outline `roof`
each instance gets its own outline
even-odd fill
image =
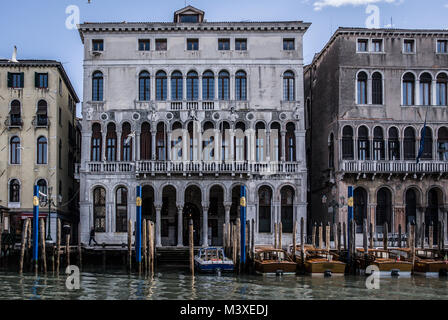
[[[84,44],[84,33],[91,32],[174,32],[197,32],[209,31],[213,32],[220,31],[242,31],[261,32],[272,31],[277,32],[281,31],[304,32],[310,27],[311,23],[307,23],[302,21],[262,21],[226,22],[212,22],[190,23],[158,22],[127,22],[88,22],[78,25],[78,30],[82,41]]]
[[[324,47],[320,52],[316,53],[311,64],[315,63],[340,35],[353,35],[376,36],[384,35],[391,36],[395,35],[408,37],[425,35],[428,36],[444,36],[448,37],[448,29],[405,29],[383,28],[374,29],[372,28],[346,27],[339,27],[335,32],[327,43]]]
[[[29,59],[19,60],[18,64],[5,59],[0,59],[0,67],[56,67],[59,71],[68,88],[76,103],[80,102],[79,98],[76,93],[67,74],[66,74],[65,70],[63,66],[59,61],[53,60],[35,60]]]

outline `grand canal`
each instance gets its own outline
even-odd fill
[[[131,275],[117,271],[111,271],[106,273],[90,272],[81,272],[80,289],[72,291],[66,288],[66,278],[64,274],[47,276],[30,274],[19,275],[15,272],[0,271],[0,299],[22,299],[31,300],[35,299],[102,300],[152,299],[191,300],[213,299],[222,300],[246,299],[255,300],[269,300],[356,299],[414,299],[419,300],[448,299],[448,278],[427,278],[418,276],[405,278],[380,278],[380,290],[366,289],[366,278],[362,276],[353,276],[322,278],[318,277],[285,275],[280,277],[247,276],[225,275],[220,276],[210,275],[197,275],[193,278],[188,272],[168,269],[160,269],[152,276],[145,276]]]

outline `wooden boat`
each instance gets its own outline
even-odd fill
[[[338,261],[339,257],[338,255],[327,250],[323,249],[308,249],[306,251],[305,264],[304,262],[306,272],[312,275],[323,275],[327,276],[338,275],[344,275],[345,273],[346,264],[342,261]]]
[[[255,272],[262,274],[296,274],[297,263],[292,261],[292,260],[286,251],[282,249],[266,248],[257,248],[255,254]]]
[[[210,248],[201,248],[198,253],[194,258],[195,268],[200,272],[216,272],[220,271],[225,272],[230,272],[234,270],[234,265],[233,261],[227,258],[224,253],[224,250],[221,248],[208,247]]]
[[[448,256],[442,257],[439,252],[435,249],[416,249],[415,258],[414,273],[418,275],[422,275],[428,277],[433,277],[444,276],[448,275]]]
[[[390,251],[382,249],[369,249],[366,256],[364,249],[357,249],[357,261],[360,269],[366,274],[372,274],[366,272],[367,267],[371,265],[377,266],[379,270],[381,276],[410,276],[412,271],[412,262],[403,259],[401,254],[394,253]]]

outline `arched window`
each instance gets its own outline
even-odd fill
[[[432,130],[430,127],[426,127],[426,130],[422,128],[421,135],[421,139],[424,139],[423,153],[422,154],[421,159],[430,160],[433,158],[433,143]]]
[[[167,98],[167,74],[163,71],[158,71],[156,75],[156,99],[159,101],[165,101]]]
[[[152,154],[151,156],[152,150],[152,136],[150,128],[150,124],[148,122],[144,122],[141,127],[140,142],[140,156],[141,160],[151,160]]]
[[[280,137],[280,133],[281,129],[279,122],[275,122],[271,124],[270,139],[270,143],[272,150],[272,154],[271,161],[279,161],[281,160],[281,156],[282,142]]]
[[[257,162],[261,162],[265,161],[265,156],[266,152],[265,147],[266,133],[265,126],[263,122],[257,122],[255,130],[257,131],[255,132],[256,138],[256,160]]]
[[[203,132],[203,140],[202,144],[203,156],[205,161],[210,161],[214,160],[215,153],[214,146],[214,135],[213,131],[214,127],[213,123],[209,121],[208,121],[204,123]],[[211,133],[211,135],[207,136],[206,137],[206,133]]]
[[[284,73],[283,78],[283,84],[284,90],[283,99],[286,101],[294,101],[295,99],[295,77],[293,72],[292,71],[288,71]]]
[[[39,186],[39,192],[43,194],[47,195],[47,183],[45,179],[40,179],[39,181],[38,179],[37,186]],[[43,196],[40,196],[46,200],[47,197]]]
[[[342,156],[344,160],[353,160],[354,158],[354,149],[353,132],[353,128],[350,126],[346,126],[343,128],[342,141]]]
[[[259,200],[259,232],[271,233],[271,211],[272,193],[271,188],[267,186],[261,186],[258,192]]]
[[[91,150],[91,161],[95,161],[96,162],[101,161],[102,147],[102,140],[101,125],[95,122],[92,126]]]
[[[373,151],[373,160],[385,160],[385,145],[384,140],[383,129],[380,127],[375,127],[374,130]]]
[[[329,168],[334,168],[334,137],[333,133],[331,133],[329,138],[328,147],[328,164]]]
[[[245,124],[242,122],[238,122],[235,127],[234,145],[235,151],[234,149],[235,159],[237,161],[244,161],[248,158],[246,157],[247,141],[245,135]]]
[[[370,143],[368,134],[368,130],[365,126],[361,126],[358,130],[358,160],[370,160]]]
[[[198,100],[198,84],[199,80],[197,72],[193,71],[190,71],[187,75],[187,100],[192,101]]]
[[[122,152],[121,155],[121,160],[124,161],[132,161],[132,147],[133,143],[131,135],[131,126],[128,122],[124,122],[122,126],[121,143]]]
[[[246,72],[245,72],[241,70],[236,73],[235,82],[235,99],[238,100],[242,101],[247,100],[247,77]]]
[[[420,77],[420,104],[423,105],[431,105],[431,92],[432,76],[428,73],[423,73]]]
[[[104,81],[102,72],[98,71],[97,71],[93,73],[92,80],[92,101],[103,101],[103,83]]]
[[[41,100],[38,102],[37,113],[37,125],[40,126],[46,126],[48,123],[48,116],[47,111],[48,113],[47,103],[45,100]]]
[[[367,104],[367,87],[368,77],[366,73],[364,72],[359,72],[357,78],[357,92],[358,94],[357,99],[357,103],[360,104]]]
[[[220,125],[220,130],[222,138],[221,143],[221,157],[222,161],[232,160],[230,159],[230,155],[229,144],[230,134],[229,129],[230,131],[230,126],[228,122],[223,121]]]
[[[47,138],[42,136],[37,139],[37,164],[47,164]]]
[[[139,100],[142,101],[149,101],[150,99],[150,76],[149,72],[145,71],[142,71],[139,76]]]
[[[415,104],[415,75],[409,72],[403,76],[403,94],[402,92],[403,98],[403,105],[407,106],[411,106]]]
[[[214,100],[215,90],[215,80],[213,72],[209,71],[205,71],[203,75],[202,82],[203,87],[202,91],[203,95],[202,99],[205,100]]]
[[[127,189],[123,187],[119,187],[116,192],[116,232],[127,232],[128,227],[127,229],[128,224],[127,219],[128,193]]]
[[[228,72],[226,71],[221,71],[219,74],[218,83],[219,97],[218,95],[219,100],[229,100],[230,98],[230,90],[229,92],[230,84],[230,76]]]
[[[281,213],[282,231],[286,233],[293,233],[294,215],[293,205],[294,195],[294,190],[291,186],[286,186],[281,189]]]
[[[415,160],[416,158],[416,143],[415,130],[411,127],[407,127],[404,132],[404,139],[403,144],[404,150],[404,159],[407,160]]]
[[[16,100],[15,100],[11,102],[10,117],[10,124],[13,125],[17,126],[22,124],[21,115],[21,105],[20,101]]]
[[[105,232],[106,230],[106,193],[105,189],[101,187],[98,187],[94,189],[93,194],[93,204],[94,224],[94,228],[96,232]]]
[[[448,129],[447,127],[443,127],[439,129],[438,134],[438,148],[439,160],[444,161],[448,161]]]
[[[15,136],[10,139],[10,164],[20,164],[21,160],[21,153],[20,138],[16,136]]]
[[[400,160],[400,146],[398,129],[395,127],[391,127],[389,130],[388,151],[389,149],[389,160]]]
[[[416,193],[414,189],[408,189],[405,196],[405,204],[406,224],[406,232],[408,231],[407,229],[407,225],[413,222],[416,223],[416,218],[417,198]]]
[[[295,149],[296,151],[295,130],[295,125],[291,122],[286,125],[286,131],[285,140],[286,149],[285,160],[288,162],[292,162],[296,161],[296,154]]]
[[[385,232],[384,227],[384,223],[387,222],[388,226],[389,233],[391,229],[392,213],[392,196],[390,190],[386,188],[382,188],[378,191],[377,196],[376,221],[377,233],[381,233]]]
[[[443,73],[440,73],[437,77],[437,85],[436,89],[437,97],[437,101],[436,101],[438,106],[446,106],[448,105],[447,100],[447,90],[448,78],[447,74]]]
[[[156,157],[157,155],[157,160],[162,161],[166,160],[166,147],[165,140],[166,142],[165,124],[162,122],[157,125],[156,142],[157,152]]]
[[[116,127],[114,123],[109,123],[107,127],[106,142],[106,161],[116,161],[117,159],[117,140]]]
[[[354,190],[354,217],[356,224],[356,232],[358,233],[362,233],[362,229],[364,221],[367,217],[367,207],[368,203],[367,199],[367,193],[365,189],[360,187],[359,187]]]
[[[383,84],[382,77],[381,73],[377,72],[375,72],[372,76],[372,102],[373,104],[382,105],[383,103]]]
[[[183,100],[183,78],[182,73],[178,71],[174,71],[171,76],[171,99],[175,101]]]
[[[20,202],[20,184],[18,180],[17,179],[13,179],[10,181],[9,188],[9,202],[12,203],[16,203]]]

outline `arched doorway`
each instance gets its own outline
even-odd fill
[[[183,242],[184,246],[189,246],[189,222],[191,218],[193,221],[194,237],[194,245],[197,246],[201,244],[202,227],[201,226],[202,204],[202,193],[200,188],[194,185],[188,187],[185,191],[185,197],[183,211]]]
[[[385,233],[384,227],[384,223],[387,222],[388,226],[388,231],[391,232],[392,214],[392,195],[389,189],[385,188],[382,188],[378,191],[377,196],[376,221],[376,229],[378,233]]]
[[[428,206],[425,213],[425,230],[426,228],[425,234],[427,238],[429,235],[429,227],[432,222],[433,225],[433,229],[434,235],[433,240],[435,245],[437,242],[438,227],[439,219],[439,206],[442,204],[443,198],[441,190],[437,188],[433,188],[429,191],[427,200]]]
[[[241,185],[237,185],[232,188],[232,202],[230,212],[230,222],[235,224],[236,220],[236,219],[240,217],[240,201],[241,189]]]
[[[367,193],[365,189],[360,187],[359,187],[354,190],[354,219],[356,223],[356,232],[358,233],[362,233],[363,231],[363,223],[365,218],[366,220],[367,216]]]
[[[213,246],[222,246],[222,228],[218,227],[223,225],[225,221],[225,211],[223,203],[224,201],[224,191],[222,187],[218,185],[214,185],[210,190],[209,201],[208,231],[209,243]]]
[[[154,196],[154,190],[152,186],[147,185],[142,187],[142,219],[150,220],[154,222],[155,222],[155,217]]]
[[[408,224],[415,223],[416,223],[417,215],[417,191],[411,188],[406,191],[405,200],[405,204],[406,224],[406,232],[408,232]]]
[[[175,246],[177,243],[177,221],[176,194],[176,190],[173,186],[169,185],[164,187],[162,191],[162,199],[161,222],[161,240],[163,246]],[[172,222],[175,221],[175,223]]]
[[[281,213],[282,231],[285,233],[293,233],[294,217],[294,197],[295,193],[294,189],[290,186],[285,186],[280,190],[281,196]]]

